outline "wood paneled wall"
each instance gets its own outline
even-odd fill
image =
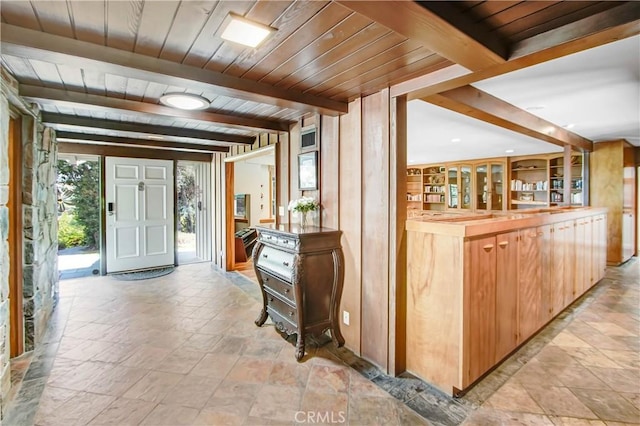
[[[362,355],[382,367],[387,367],[389,320],[388,310],[389,304],[389,253],[390,249],[389,234],[389,106],[388,90],[362,98],[362,177],[363,181],[362,202],[362,244],[363,248],[362,265],[362,337],[361,341]]]
[[[338,216],[337,220],[343,233],[342,244],[345,260],[345,280],[341,302],[340,313],[347,311],[350,317],[350,325],[346,326],[341,322],[341,329],[346,341],[346,345],[357,354],[361,355],[361,302],[362,280],[362,144],[362,104],[359,98],[349,104],[349,113],[340,117],[339,133],[340,137],[336,147],[328,147],[329,143],[323,140],[323,150],[330,149],[336,149],[339,153],[339,169],[340,184],[338,190],[339,195]]]
[[[277,142],[276,148],[278,189],[277,205],[284,208],[284,216],[278,216],[279,224],[297,220],[289,215],[286,209],[290,199],[304,195],[316,197],[322,205],[321,216],[314,218],[315,224],[343,231],[342,243],[345,260],[345,280],[340,309],[341,330],[348,348],[387,372],[397,374],[404,370],[406,287],[406,233],[403,228],[406,215],[406,137],[405,133],[406,99],[392,100],[387,89],[377,93],[351,102],[348,113],[339,117],[311,116],[291,126],[288,134],[282,133],[275,139],[261,137],[253,147],[240,148],[246,151]],[[319,188],[315,191],[300,191],[298,187],[297,158],[300,151],[299,143],[301,127],[315,123],[320,132],[318,165],[319,169]],[[215,231],[216,263],[224,268],[220,253],[224,246],[224,213],[221,205],[225,192],[224,154],[214,154],[213,168],[216,215]],[[349,312],[349,326],[342,323],[344,310]]]
[[[322,207],[320,222],[321,226],[336,229],[340,229],[340,216],[339,212],[340,198],[340,185],[341,181],[340,174],[340,118],[324,116],[321,120],[320,127],[321,140],[320,145],[320,200]]]
[[[345,257],[345,281],[340,310],[341,329],[348,348],[388,372],[397,373],[404,369],[404,317],[405,259],[402,248],[404,244],[404,217],[407,201],[397,195],[406,193],[404,179],[406,164],[404,125],[390,127],[399,114],[400,120],[404,120],[404,99],[400,100],[398,110],[390,111],[392,105],[388,89],[375,94],[354,100],[349,105],[349,112],[338,119],[321,116],[320,160],[321,172],[320,198],[322,205],[322,225],[343,230],[342,244]],[[343,311],[349,312],[350,322],[348,326],[342,322]],[[397,217],[398,207],[403,212]]]
[[[635,250],[635,208],[636,180],[633,153],[633,147],[624,140],[616,140],[614,141],[600,142],[594,145],[594,150],[590,158],[591,180],[591,205],[597,207],[605,207],[609,209],[607,222],[608,226],[607,239],[607,263],[612,264],[618,264],[626,260]],[[632,218],[625,222],[628,217]]]

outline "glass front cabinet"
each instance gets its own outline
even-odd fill
[[[472,203],[472,190],[473,186],[472,177],[472,166],[464,164],[447,166],[447,170],[446,174],[447,178],[447,209],[462,209],[469,210],[473,208]]]
[[[504,179],[506,166],[504,162],[482,162],[474,165],[474,182],[475,186],[474,195],[474,209],[479,211],[500,210],[506,209],[506,199],[504,191]]]

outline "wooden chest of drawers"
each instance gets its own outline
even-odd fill
[[[344,259],[340,243],[341,231],[310,226],[303,228],[293,224],[280,226],[276,229],[257,227],[259,236],[252,255],[255,269],[263,298],[263,308],[255,323],[261,327],[269,316],[279,331],[288,335],[297,334],[295,359],[300,360],[305,352],[304,340],[306,334],[319,335],[330,329],[333,343],[341,347],[344,343],[339,326],[339,309],[344,277]]]

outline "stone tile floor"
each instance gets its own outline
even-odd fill
[[[295,361],[293,345],[280,337],[271,325],[258,328],[252,323],[260,309],[258,286],[236,273],[220,273],[207,264],[183,265],[170,275],[151,280],[127,282],[101,276],[61,282],[59,302],[44,342],[34,353],[13,362],[13,379],[20,383],[2,425],[144,424],[149,425],[269,425],[274,424],[433,425],[514,425],[612,425],[640,423],[640,262],[634,260],[618,268],[609,268],[605,279],[461,398],[452,398],[409,375],[391,378],[344,348],[337,349],[325,340],[310,343],[308,353],[300,364]]]

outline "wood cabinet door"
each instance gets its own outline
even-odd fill
[[[587,269],[587,263],[590,259],[586,253],[591,253],[587,250],[586,231],[586,225],[587,223],[585,219],[577,219],[575,222],[575,232],[574,241],[575,261],[574,288],[573,300],[575,300],[582,295],[587,287],[586,283],[589,279],[586,273]]]
[[[496,237],[489,237],[468,241],[465,245],[465,268],[468,272],[465,281],[464,312],[467,313],[464,322],[464,338],[466,351],[463,364],[464,386],[469,385],[495,364],[495,327],[496,319],[495,315],[496,305]]]
[[[575,219],[570,221],[564,222],[564,228],[562,232],[564,232],[564,258],[565,262],[564,271],[564,307],[566,307],[572,303],[575,299],[576,290],[575,292],[576,259],[575,240],[576,223]]]
[[[566,246],[567,228],[567,224],[563,222],[552,225],[551,232],[551,252],[549,276],[550,280],[549,290],[549,301],[550,315],[553,317],[565,307],[565,268],[570,267],[566,259],[569,257]]]
[[[518,291],[518,231],[496,235],[496,317],[496,338],[495,363],[499,361],[516,348],[518,340],[518,317],[517,313]]]
[[[622,262],[626,261],[631,258],[634,254],[635,250],[635,224],[634,213],[631,211],[624,211],[622,215]]]
[[[541,305],[538,314],[538,329],[542,327],[553,318],[552,295],[554,291],[551,276],[553,249],[553,245],[551,229],[551,225],[544,225],[536,228],[537,236],[538,240],[541,266],[540,275],[540,291]]]
[[[542,275],[540,244],[541,239],[537,228],[528,228],[520,231],[518,249],[518,344],[523,342],[531,336],[538,328],[540,313],[540,309],[542,305],[541,279]]]
[[[607,243],[607,216],[603,214],[595,217],[594,222],[594,258],[596,282],[604,278],[606,269]]]

